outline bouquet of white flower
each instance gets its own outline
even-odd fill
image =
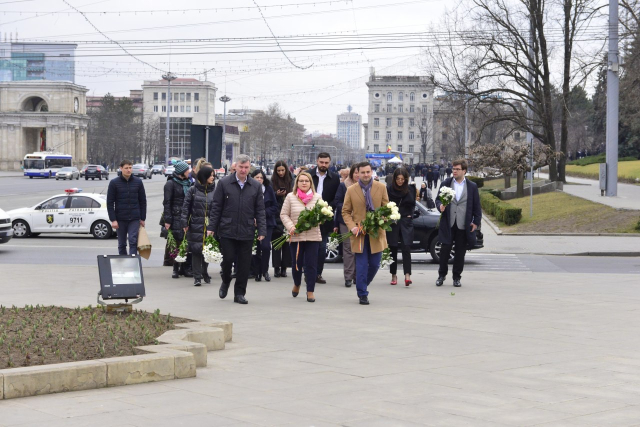
[[[368,234],[374,238],[378,238],[379,232],[382,228],[383,231],[391,231],[391,224],[396,222],[402,218],[400,214],[396,202],[389,202],[387,205],[379,207],[373,211],[366,213],[365,218],[358,226],[358,231],[355,235],[366,234]],[[344,241],[355,234],[348,232],[338,236],[336,239],[339,244]]]
[[[393,263],[393,261],[390,254],[390,250],[387,246],[382,253],[382,255],[380,265],[380,269],[385,269],[390,266],[389,265]]]
[[[454,188],[442,186],[439,192],[438,198],[443,206],[448,206],[456,195]],[[437,227],[439,227],[440,222],[444,213],[442,211],[438,220]]]
[[[178,254],[175,258],[175,262],[181,263],[187,261],[188,243],[186,233],[185,233],[182,241],[178,249]]]
[[[306,209],[301,212],[298,218],[297,223],[295,226],[295,233],[298,234],[320,225],[333,218],[334,215],[332,207],[324,200],[320,199],[316,203],[312,209]],[[285,243],[291,239],[290,233],[288,233],[272,241],[274,251],[280,249]]]
[[[218,264],[222,262],[223,258],[220,250],[218,241],[212,236],[208,236],[205,240],[203,246],[203,251],[204,261],[208,263],[213,263]]]

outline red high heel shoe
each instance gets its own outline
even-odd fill
[[[396,280],[391,280],[390,285],[395,285],[393,286],[397,285],[397,277]]]
[[[405,278],[405,286],[408,286],[412,284],[412,281],[410,280],[406,280]]]

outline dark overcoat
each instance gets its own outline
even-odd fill
[[[389,201],[397,204],[401,218],[398,223],[391,225],[391,231],[387,231],[387,241],[389,246],[395,247],[400,246],[400,238],[402,238],[403,245],[412,245],[414,232],[413,225],[413,215],[416,202],[415,198],[416,190],[414,185],[409,185],[409,190],[404,194],[394,189],[392,185],[388,185],[387,190],[389,197]]]
[[[187,237],[189,252],[196,253],[201,253],[203,249],[203,243],[206,236],[206,228],[205,221],[211,213],[213,206],[213,197],[215,188],[215,184],[210,184],[205,187],[198,182],[190,188],[185,197],[182,209],[181,220],[181,226],[184,228],[188,226]]]
[[[465,220],[466,227],[467,245],[468,248],[474,247],[477,244],[476,233],[471,231],[471,224],[473,223],[480,227],[482,214],[480,203],[478,188],[476,184],[468,179],[466,179],[467,193],[467,202]],[[452,240],[451,227],[449,227],[449,216],[450,204],[442,214],[438,234],[439,239],[442,244],[452,244]],[[441,189],[445,187],[453,188],[452,182],[454,178],[452,177],[443,181],[438,192],[436,199],[436,207],[439,212],[441,203],[439,198]]]

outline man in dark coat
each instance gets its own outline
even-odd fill
[[[335,212],[336,206],[335,197],[340,183],[340,179],[339,175],[332,172],[329,169],[331,158],[329,153],[322,152],[317,155],[317,166],[309,171],[312,177],[316,192],[320,194],[323,200],[329,204]],[[322,276],[326,255],[326,248],[329,236],[334,229],[333,221],[328,221],[320,226],[322,240],[318,251],[317,274],[316,283],[325,284],[326,280]]]
[[[207,230],[208,235],[214,234],[219,237],[221,252],[223,256],[222,269],[222,283],[218,294],[222,300],[226,297],[231,280],[231,266],[235,259],[237,263],[237,274],[234,289],[234,302],[241,304],[248,304],[245,298],[248,277],[251,267],[252,248],[257,225],[259,242],[267,235],[266,218],[262,187],[256,180],[248,176],[251,165],[249,156],[241,154],[236,159],[236,172],[221,179],[214,190],[213,205]]]
[[[465,159],[454,161],[452,169],[453,173],[453,178],[445,180],[442,184],[436,198],[436,207],[442,214],[439,227],[438,238],[442,244],[440,253],[439,276],[436,282],[436,286],[442,286],[448,271],[448,261],[452,247],[455,242],[455,250],[453,268],[453,286],[458,287],[462,286],[460,280],[464,265],[464,259],[467,248],[475,246],[476,242],[476,230],[480,225],[482,216],[478,188],[474,182],[464,179],[467,171],[467,163]],[[443,187],[451,187],[457,193],[450,204],[445,207],[440,200],[440,193]]]
[[[180,161],[175,164],[173,174],[167,178],[164,188],[163,207],[164,226],[167,230],[171,230],[174,238],[179,246],[183,240],[184,234],[181,217],[182,210],[185,197],[192,184],[189,175],[189,167],[186,162]],[[172,278],[178,279],[180,274],[186,277],[193,277],[191,270],[192,256],[189,254],[185,263],[174,262],[173,267]]]
[[[117,231],[118,243],[118,250],[120,255],[127,255],[127,239],[129,244],[129,254],[137,254],[137,250],[138,232],[140,227],[145,225],[147,207],[146,194],[142,180],[132,175],[132,162],[129,160],[123,160],[120,164],[121,175],[115,178],[109,182],[107,197],[107,209],[112,228]]]

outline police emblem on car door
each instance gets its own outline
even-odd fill
[[[47,214],[46,217],[46,222],[49,224],[53,224],[54,220],[54,215],[50,214]]]

